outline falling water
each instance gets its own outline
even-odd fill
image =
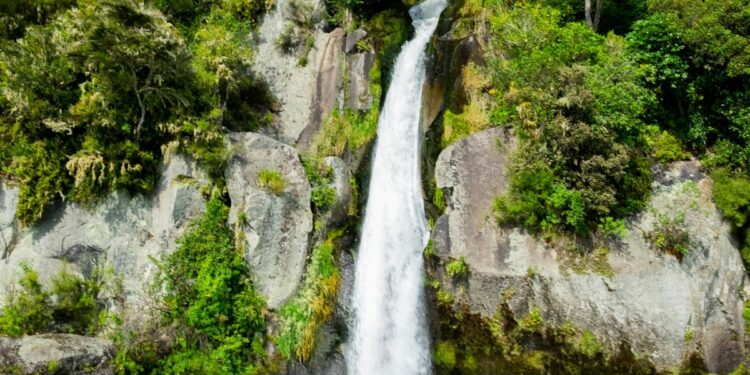
[[[425,77],[425,48],[437,25],[440,14],[447,4],[447,0],[427,0],[409,10],[415,30],[415,37],[404,45],[396,61],[390,87],[380,116],[376,146],[362,236],[357,261],[353,301],[355,313],[351,328],[352,338],[347,355],[348,375],[418,375],[431,373],[429,341],[423,303],[423,266],[422,253],[428,237],[422,197],[419,167],[420,117],[423,85]]]

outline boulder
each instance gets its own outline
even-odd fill
[[[111,268],[117,276],[122,279],[125,314],[127,320],[129,316],[128,311],[134,311],[133,318],[138,321],[147,302],[145,291],[157,269],[153,261],[176,247],[176,241],[183,232],[191,219],[201,214],[204,209],[204,199],[201,193],[201,185],[208,183],[208,178],[190,159],[178,155],[172,158],[163,170],[161,179],[154,192],[148,196],[131,196],[124,192],[116,192],[107,196],[98,204],[90,208],[73,203],[65,203],[45,217],[41,222],[15,235],[15,240],[0,265],[0,307],[4,301],[4,296],[9,286],[17,282],[21,264],[26,263],[39,274],[41,281],[46,284],[63,269],[89,277],[95,267]],[[4,211],[15,212],[15,204],[5,207]]]
[[[225,174],[228,192],[231,199],[230,222],[238,224],[244,243],[246,256],[256,280],[259,292],[266,297],[269,307],[277,308],[297,291],[305,268],[310,235],[312,228],[312,214],[310,204],[311,189],[297,151],[292,147],[265,136],[252,133],[235,133],[228,136],[227,141],[232,152]],[[281,194],[259,187],[259,173],[264,170],[278,171],[287,183]]]
[[[84,374],[96,374],[103,375],[114,374],[112,367],[112,361],[114,357],[114,347],[110,341],[102,339],[68,334],[44,334],[18,338],[0,337],[0,373],[19,374],[69,374],[73,375]]]
[[[672,167],[657,167],[650,208],[629,220],[625,238],[610,241],[597,267],[575,269],[566,261],[571,256],[517,228],[503,228],[497,225],[492,211],[493,199],[507,189],[506,169],[514,146],[513,136],[497,128],[476,133],[448,147],[440,154],[436,168],[437,185],[444,190],[448,201],[445,214],[439,218],[432,235],[435,254],[445,261],[464,257],[470,269],[466,284],[459,287],[445,280],[443,285],[457,296],[457,303],[465,304],[471,311],[489,317],[496,313],[505,302],[515,316],[520,317],[537,307],[547,323],[560,326],[567,322],[594,333],[613,353],[626,341],[637,355],[650,359],[660,369],[665,370],[679,366],[690,355],[697,352],[710,372],[727,373],[738,366],[744,355],[743,289],[746,279],[744,267],[728,226],[722,219],[711,199],[711,180],[702,174],[696,161],[675,163]],[[655,227],[656,215],[684,215],[684,227],[692,238],[691,252],[680,261],[672,255],[656,252],[645,237]]]
[[[355,110],[366,111],[370,109],[373,103],[373,98],[369,86],[370,81],[369,74],[375,59],[375,54],[371,52],[352,54],[350,60],[350,65],[348,103],[348,107]]]

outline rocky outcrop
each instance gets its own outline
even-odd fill
[[[324,32],[316,26],[311,30],[304,30],[312,34],[314,41],[313,46],[306,58],[310,63],[303,65],[299,63],[300,53],[286,53],[279,48],[277,42],[287,26],[294,22],[290,1],[278,1],[270,11],[265,14],[257,34],[257,43],[253,66],[255,71],[268,82],[271,91],[280,101],[280,111],[276,130],[273,136],[284,143],[295,144],[303,131],[309,124],[313,103],[314,92],[320,64],[318,63],[323,57],[331,35]],[[305,14],[304,17],[313,17],[313,13],[320,13],[323,5],[319,0],[296,0],[310,3],[310,14]],[[339,45],[343,45],[343,40],[339,39]]]
[[[189,221],[204,211],[204,199],[200,190],[202,185],[208,182],[207,177],[187,158],[175,156],[164,168],[160,182],[151,196],[131,196],[123,192],[112,193],[91,209],[72,203],[65,203],[32,228],[21,231],[10,227],[17,232],[0,265],[0,305],[5,301],[4,296],[8,287],[17,281],[21,264],[27,264],[38,273],[42,282],[47,283],[64,268],[71,272],[89,276],[95,267],[110,268],[122,279],[125,316],[129,316],[126,311],[141,311],[144,306],[147,285],[157,270],[152,258],[158,259],[161,255],[174,249],[176,240],[184,231]],[[16,200],[11,189],[3,188],[4,204],[0,213],[0,218],[12,217],[16,209]],[[3,233],[9,230],[4,226]]]
[[[96,338],[65,334],[45,334],[18,338],[0,337],[0,373],[15,374],[69,374],[73,375],[86,374],[108,375],[113,374],[112,363],[114,355],[114,347],[110,341]]]
[[[312,142],[313,138],[318,132],[323,123],[324,119],[334,108],[339,97],[338,93],[341,85],[342,77],[341,67],[344,60],[342,51],[345,33],[343,29],[337,28],[328,35],[328,39],[320,58],[317,62],[313,85],[314,89],[311,93],[311,109],[310,118],[300,135],[297,143],[298,149],[303,150],[309,147]]]
[[[258,289],[267,298],[268,306],[275,309],[295,293],[304,272],[312,227],[312,214],[310,206],[311,189],[298,154],[294,148],[262,135],[251,133],[238,133],[227,136],[232,155],[225,173],[228,192],[231,199],[230,222],[239,224],[243,239],[246,256],[256,279]],[[259,173],[265,170],[278,172],[286,183],[282,192],[273,192],[259,186]]]
[[[348,107],[355,110],[364,111],[369,110],[373,104],[373,99],[369,85],[370,81],[369,74],[372,67],[375,61],[375,54],[371,52],[364,52],[355,54],[350,56],[349,86],[348,99]]]
[[[538,308],[546,322],[559,326],[567,322],[594,333],[613,352],[625,341],[638,356],[649,358],[660,370],[676,367],[694,352],[699,353],[708,371],[724,373],[733,370],[743,359],[744,324],[742,314],[745,271],[728,226],[723,220],[711,200],[711,180],[702,174],[697,161],[676,163],[673,167],[658,169],[649,210],[628,221],[628,234],[622,239],[609,241],[607,250],[599,250],[598,264],[588,268],[570,263],[570,255],[516,228],[500,228],[493,218],[492,206],[494,198],[507,189],[506,171],[509,153],[513,150],[513,138],[501,129],[491,129],[473,135],[446,148],[439,157],[436,168],[437,185],[447,194],[447,209],[437,222],[432,237],[435,254],[444,261],[464,257],[470,270],[465,286],[453,285],[442,270],[443,286],[456,296],[456,304],[466,304],[470,311],[490,317],[505,304],[515,316],[522,317],[534,308]],[[672,215],[684,215],[684,228],[691,236],[691,252],[682,260],[653,250],[645,236],[654,229],[657,215]]]

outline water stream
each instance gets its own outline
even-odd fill
[[[353,298],[354,316],[351,326],[352,337],[346,355],[349,375],[425,375],[432,373],[429,346],[429,336],[424,309],[423,252],[429,234],[426,226],[419,165],[420,119],[423,86],[425,78],[425,48],[437,26],[440,14],[447,4],[447,0],[427,0],[409,9],[415,31],[414,38],[404,45],[396,61],[391,82],[380,117],[363,229],[357,260]]]

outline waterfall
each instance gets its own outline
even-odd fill
[[[428,329],[424,310],[423,251],[429,235],[425,219],[419,166],[420,118],[423,86],[425,78],[425,48],[437,26],[440,14],[447,4],[447,0],[427,0],[409,9],[416,36],[404,45],[396,61],[390,87],[380,116],[368,199],[356,267],[353,299],[354,317],[351,326],[352,337],[346,355],[349,375],[404,375],[431,374],[431,366]]]

